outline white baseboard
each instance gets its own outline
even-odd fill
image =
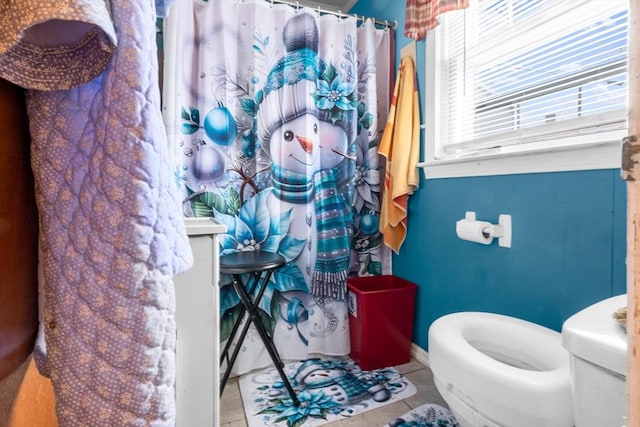
[[[417,360],[423,364],[428,367],[429,366],[429,359],[428,352],[414,343],[412,343],[411,346],[411,356],[412,356]]]

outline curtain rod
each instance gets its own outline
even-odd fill
[[[281,4],[285,4],[290,6],[301,7],[307,7],[312,8],[316,10],[321,13],[329,14],[334,15],[340,17],[353,17],[364,22],[368,19],[373,20],[375,24],[381,25],[395,30],[397,26],[397,21],[391,21],[378,19],[374,18],[370,18],[354,14],[344,13],[341,11],[334,11],[326,9],[321,8],[320,6],[314,7],[302,5],[298,1],[288,0],[264,0],[272,4],[276,3]]]

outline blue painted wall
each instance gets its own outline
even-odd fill
[[[409,235],[399,254],[393,258],[393,273],[418,284],[413,342],[428,350],[427,333],[429,325],[437,318],[450,312],[475,310],[502,313],[535,322],[559,331],[564,320],[577,311],[602,299],[626,292],[626,187],[618,169],[590,171],[421,180],[420,189],[411,197],[409,207]],[[513,240],[511,249],[499,248],[496,242],[487,246],[459,240],[455,233],[455,222],[464,217],[466,210],[477,211],[478,219],[496,222],[499,214],[512,214]],[[403,36],[404,0],[359,0],[351,12],[361,15],[397,21],[396,42],[396,69],[400,48],[410,41]],[[424,68],[424,42],[418,42],[418,71]],[[419,71],[419,81],[424,82],[424,73]]]

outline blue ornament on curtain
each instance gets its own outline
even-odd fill
[[[207,136],[215,143],[222,146],[227,146],[234,142],[238,132],[237,125],[233,116],[228,109],[219,102],[217,107],[210,110],[206,115],[204,121],[204,129]]]
[[[196,146],[195,158],[192,167],[193,176],[200,182],[213,182],[219,179],[224,175],[226,166],[224,156],[218,149],[210,145],[202,144]]]

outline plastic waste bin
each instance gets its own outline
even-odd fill
[[[402,364],[410,361],[415,302],[415,296],[417,287],[414,283],[392,275],[351,278],[347,280],[348,293],[351,358],[364,370],[370,370]]]

